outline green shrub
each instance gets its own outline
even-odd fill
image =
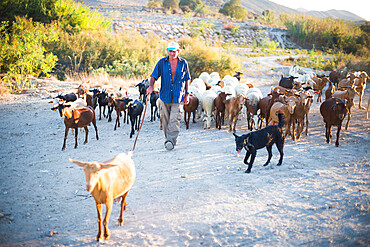
[[[247,13],[246,9],[245,8],[241,6],[241,4],[240,0],[230,0],[230,1],[225,3],[221,9],[219,11],[220,13],[226,15],[224,16],[229,16],[236,19],[243,19],[246,17]]]
[[[42,23],[35,23],[30,19],[16,17],[11,33],[6,32],[10,23],[6,22],[2,22],[0,28],[1,35],[0,58],[1,61],[0,68],[1,73],[6,73],[7,77],[5,78],[6,86],[14,92],[21,91],[24,87],[32,87],[26,79],[30,77],[38,77],[41,75],[48,76],[49,74],[56,65],[57,57],[50,52],[47,52],[44,46],[44,43],[55,41],[58,39],[54,26],[50,25],[46,28]]]
[[[64,30],[68,32],[78,32],[82,30],[107,30],[110,25],[110,21],[106,20],[101,14],[96,11],[92,10],[85,6],[72,0],[7,0],[3,1],[0,1],[0,21],[9,21],[10,27],[16,16],[32,18],[34,22],[39,22],[47,24],[54,22],[58,22],[58,25]]]
[[[198,77],[201,73],[205,71],[210,72],[216,71],[221,75],[231,74],[237,71],[241,68],[241,60],[233,56],[229,53],[223,52],[220,48],[207,46],[202,42],[196,39],[184,39],[180,41],[181,47],[185,47],[185,50],[180,55],[186,59],[187,59],[189,65],[192,78]]]

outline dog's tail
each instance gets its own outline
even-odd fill
[[[285,125],[284,115],[282,113],[278,113],[278,121],[279,119],[278,127],[281,128]]]

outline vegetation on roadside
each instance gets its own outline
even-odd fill
[[[245,18],[247,14],[247,12],[245,8],[241,6],[241,1],[239,0],[230,0],[230,1],[225,3],[221,9],[218,11],[221,13],[225,15],[225,16],[229,16],[232,18],[234,18],[240,20]]]
[[[54,74],[60,79],[64,79],[66,75],[76,76],[81,73],[92,74],[101,74],[126,78],[144,78],[149,76],[159,58],[166,55],[166,41],[162,41],[152,34],[148,37],[144,37],[134,31],[114,34],[110,30],[111,23],[100,14],[71,0],[13,0],[0,2],[0,72],[2,76],[2,83],[0,88],[6,88],[14,92],[19,92],[24,88],[31,87],[30,78]],[[284,25],[291,34],[293,40],[308,50],[293,51],[297,54],[303,54],[302,58],[295,60],[296,64],[317,69],[330,70],[347,68],[349,70],[364,70],[370,74],[369,48],[370,28],[369,22],[361,25],[341,20],[315,18],[304,16],[293,16],[282,14],[277,18],[274,12],[265,10],[258,21],[266,25],[279,26]],[[197,77],[202,71],[216,71],[223,75],[230,74],[242,68],[240,60],[232,54],[243,55],[237,53],[234,44],[206,44],[197,37],[208,29],[214,28],[214,22],[195,22],[190,20],[185,24],[191,26],[193,38],[179,40],[183,49],[181,55],[188,60],[193,78]],[[266,37],[257,42],[250,45],[251,52],[244,55],[249,56],[267,56],[292,53],[292,51],[277,49],[277,43]],[[199,10],[206,7],[201,0],[175,0],[167,2],[198,13],[206,13]],[[224,5],[223,10],[229,13],[238,13],[231,8],[240,5],[240,0],[232,0]],[[242,24],[234,25],[229,19],[224,28],[236,33]],[[163,5],[164,1],[158,0],[151,0],[153,6]],[[233,18],[238,19],[236,16],[228,15]]]

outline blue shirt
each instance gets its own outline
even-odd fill
[[[179,103],[183,101],[185,90],[185,81],[186,81],[191,79],[188,64],[186,60],[182,58],[178,57],[178,61],[173,82],[172,79],[171,68],[168,56],[159,60],[154,69],[151,75],[153,77],[157,80],[160,76],[161,78],[160,99],[165,103]]]

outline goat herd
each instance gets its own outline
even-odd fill
[[[341,73],[334,71],[327,76],[316,76],[298,73],[297,67],[292,67],[289,77],[282,77],[278,86],[272,87],[268,95],[263,97],[261,90],[240,78],[242,73],[238,72],[233,77],[228,75],[221,79],[218,73],[214,72],[210,74],[203,72],[198,78],[194,79],[189,87],[190,97],[190,103],[184,106],[184,119],[188,130],[191,113],[193,113],[193,121],[203,115],[204,129],[209,129],[214,118],[217,129],[221,129],[224,124],[224,119],[228,118],[230,132],[236,132],[236,124],[244,106],[246,110],[248,130],[263,129],[240,136],[234,134],[238,153],[244,147],[248,150],[244,162],[249,165],[246,172],[250,172],[256,153],[256,149],[266,147],[270,155],[265,165],[271,160],[271,146],[275,142],[280,154],[279,166],[282,162],[284,139],[289,134],[293,140],[299,139],[304,129],[307,136],[308,130],[308,113],[313,102],[314,94],[317,94],[317,102],[321,101],[320,112],[326,125],[326,142],[330,142],[332,125],[338,126],[336,146],[339,146],[339,136],[342,122],[347,114],[346,130],[348,128],[355,95],[360,95],[359,105],[362,109],[361,103],[368,76],[365,72],[352,72],[343,78]],[[130,139],[139,127],[144,106],[147,101],[146,90],[149,85],[148,78],[136,85],[140,95],[139,99],[134,100],[129,98],[126,91],[110,92],[90,87],[88,82],[81,84],[75,93],[56,96],[59,101],[51,110],[59,110],[60,116],[64,117],[65,129],[65,136],[62,150],[66,149],[66,144],[69,128],[75,129],[75,149],[77,145],[78,128],[84,127],[86,133],[85,144],[88,137],[88,124],[93,123],[98,140],[98,130],[96,124],[95,108],[99,105],[99,121],[102,115],[111,122],[113,109],[117,112],[114,130],[120,125],[120,117],[123,113],[123,123],[131,121],[131,128]],[[98,223],[99,229],[97,237],[98,241],[103,238],[108,239],[110,235],[108,226],[113,200],[121,200],[121,207],[119,219],[119,224],[124,223],[122,214],[126,207],[126,197],[134,182],[136,174],[131,151],[127,154],[121,153],[103,163],[69,160],[84,168],[86,179],[86,188],[94,197],[98,212]],[[159,117],[158,110],[160,103],[158,90],[155,89],[150,96],[151,114],[151,122]],[[106,204],[107,212],[102,223],[102,204]],[[325,87],[326,100],[322,102],[321,96]],[[252,154],[250,163],[246,162],[251,153]],[[264,120],[266,127],[262,129]],[[282,130],[285,125],[285,134]]]
[[[335,145],[339,147],[339,138],[342,122],[347,114],[348,119],[345,127],[347,131],[351,117],[351,108],[354,104],[354,96],[359,95],[359,108],[365,109],[361,104],[368,77],[367,72],[350,72],[343,78],[342,73],[333,70],[328,76],[317,76],[299,71],[299,67],[293,67],[289,73],[289,77],[280,77],[279,86],[273,87],[268,95],[263,97],[261,90],[241,78],[241,71],[234,76],[226,75],[222,80],[217,72],[210,73],[204,72],[197,78],[193,80],[189,87],[190,97],[190,103],[184,106],[184,121],[188,130],[191,113],[193,113],[193,122],[203,116],[204,129],[209,129],[214,118],[217,129],[221,129],[226,117],[229,122],[229,131],[236,132],[236,124],[240,113],[245,105],[248,130],[261,129],[264,121],[266,126],[278,123],[277,113],[283,113],[285,125],[285,138],[288,134],[294,140],[299,139],[304,129],[307,136],[308,132],[308,114],[315,94],[317,94],[317,102],[321,102],[320,112],[326,125],[326,141],[330,143],[331,133],[331,126],[338,126],[337,137]],[[134,100],[128,97],[127,92],[121,90],[108,93],[107,89],[90,88],[89,82],[84,82],[77,88],[77,92],[63,95],[56,96],[59,101],[51,110],[59,110],[60,116],[64,117],[65,129],[65,135],[62,150],[66,149],[66,141],[70,127],[75,130],[75,149],[77,145],[78,128],[84,128],[86,133],[85,142],[87,144],[88,134],[88,125],[93,124],[96,134],[96,139],[99,139],[96,118],[95,109],[99,105],[99,120],[104,117],[111,121],[113,108],[117,114],[114,129],[120,126],[120,116],[123,116],[123,123],[131,123],[130,139],[139,127],[145,103],[147,99],[146,90],[150,84],[147,78],[137,85],[139,93],[139,99]],[[150,121],[155,121],[156,117],[160,118],[158,109],[160,105],[159,90],[155,89],[150,97],[151,113]],[[322,95],[324,90],[326,100],[322,103]],[[367,107],[366,118],[369,110],[369,102]]]

